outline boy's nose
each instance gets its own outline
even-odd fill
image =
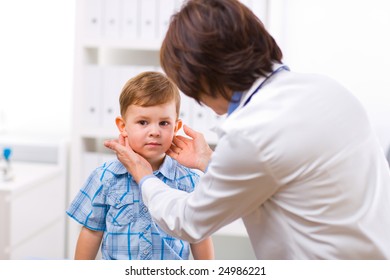
[[[150,128],[149,134],[152,136],[156,137],[160,136],[160,129],[159,125],[151,125]]]

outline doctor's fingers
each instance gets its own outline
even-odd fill
[[[126,152],[125,142],[123,138],[123,140],[119,140],[115,139],[116,140],[106,140],[104,143],[105,147],[106,147],[112,150],[118,155],[118,153],[120,153],[122,154]]]
[[[166,154],[172,158],[176,160],[177,160],[179,155],[178,153],[173,151],[172,148],[172,147],[166,151]]]
[[[181,148],[184,148],[190,144],[193,140],[189,138],[182,136],[179,135],[179,136],[174,137],[173,141],[174,145],[175,145]]]
[[[119,143],[118,139],[114,139],[116,140],[106,140],[104,141],[104,145],[105,147],[110,149],[113,150],[114,150],[115,145],[118,144],[119,144]]]
[[[199,132],[195,130],[194,130],[188,126],[186,125],[184,125],[183,128],[185,134],[194,139],[198,137],[200,135],[201,135],[203,134]]]
[[[125,144],[125,138],[121,133],[118,138],[118,143],[124,146],[125,146],[126,142]]]
[[[170,152],[174,154],[178,154],[176,155],[180,154],[180,153],[183,149],[179,147],[172,143],[172,144],[169,149]]]

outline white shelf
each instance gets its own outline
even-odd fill
[[[119,135],[119,133],[116,127],[114,127],[114,123],[112,128],[86,128],[81,131],[80,130],[79,136],[82,138],[89,138],[108,139],[116,139]]]
[[[17,194],[27,190],[32,187],[42,182],[60,175],[63,170],[59,165],[55,164],[40,163],[12,162],[11,166],[13,175],[13,179],[9,181],[2,181],[0,177],[0,192],[6,192],[10,195]]]
[[[135,40],[124,40],[117,39],[108,41],[100,40],[86,40],[82,43],[83,47],[88,48],[107,48],[116,49],[135,50],[150,51],[154,51],[159,52],[160,47],[162,42],[161,40],[151,40],[147,41]]]

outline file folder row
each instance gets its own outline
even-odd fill
[[[85,28],[84,35],[86,39],[138,40],[155,41],[162,38],[165,34],[172,14],[179,9],[183,1],[181,0],[89,0],[85,0],[84,11]]]
[[[182,0],[84,0],[83,13],[83,17],[85,21],[84,26],[85,28],[83,36],[85,40],[117,40],[130,41],[134,40],[149,41],[161,41],[167,30],[171,16],[179,10],[184,1]],[[264,21],[266,17],[266,4],[267,0],[241,0],[241,2],[251,9],[260,19]]]

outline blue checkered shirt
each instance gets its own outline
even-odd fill
[[[105,163],[94,170],[80,191],[75,197],[67,211],[68,215],[87,228],[97,231],[104,231],[101,249],[103,259],[131,259],[176,260],[189,258],[189,244],[165,233],[153,222],[148,210],[143,202],[139,186],[119,161],[115,160]],[[192,192],[200,176],[192,170],[181,165],[167,155],[159,170],[155,171],[154,175],[172,188],[188,192]]]

